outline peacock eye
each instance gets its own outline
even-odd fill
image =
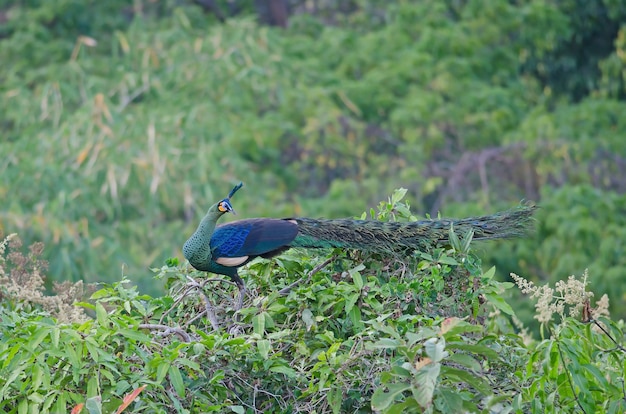
[[[222,212],[226,212],[227,210],[227,209],[224,204],[223,202],[220,202],[218,206],[218,210]]]

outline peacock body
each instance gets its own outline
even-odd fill
[[[240,183],[230,193],[228,197],[211,206],[194,233],[183,246],[184,255],[192,266],[198,270],[229,276],[240,288],[240,306],[246,286],[237,273],[237,269],[257,257],[270,258],[279,254],[292,247],[309,248],[343,248],[385,252],[415,250],[426,250],[431,247],[448,243],[451,225],[459,235],[474,231],[474,240],[483,240],[518,237],[525,233],[536,207],[525,206],[491,215],[461,219],[448,219],[426,220],[405,223],[368,220],[293,218],[278,219],[272,218],[253,218],[217,225],[218,218],[229,212],[235,213],[229,199],[244,184]]]

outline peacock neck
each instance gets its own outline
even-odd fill
[[[201,221],[196,231],[198,235],[204,238],[210,239],[215,229],[217,221],[224,213],[212,207],[208,211],[204,217]]]
[[[192,265],[197,268],[202,270],[211,260],[211,256],[210,241],[216,226],[217,221],[224,213],[219,211],[216,204],[209,209],[194,233],[186,242],[183,247],[183,254]]]

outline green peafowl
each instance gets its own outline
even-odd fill
[[[195,269],[229,276],[238,287],[240,292],[237,309],[242,308],[246,285],[238,275],[237,269],[257,257],[270,258],[279,254],[292,247],[311,248],[343,248],[386,252],[414,250],[426,250],[430,247],[447,243],[451,226],[461,235],[473,230],[475,240],[484,240],[516,237],[525,233],[536,207],[526,206],[492,215],[459,219],[442,219],[411,222],[382,222],[371,220],[292,218],[279,219],[271,218],[256,218],[240,220],[216,226],[218,219],[227,212],[236,214],[229,199],[244,185],[240,183],[234,187],[226,198],[211,206],[194,233],[183,245],[183,255]]]

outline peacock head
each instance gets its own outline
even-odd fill
[[[217,209],[220,213],[224,214],[229,212],[235,215],[236,215],[236,213],[230,202],[230,198],[244,185],[241,181],[240,183],[233,188],[229,194],[227,198],[224,199],[217,203]]]
[[[221,200],[217,205],[217,207],[218,211],[224,214],[230,212],[236,215],[236,213],[230,202],[229,198],[228,198]]]

